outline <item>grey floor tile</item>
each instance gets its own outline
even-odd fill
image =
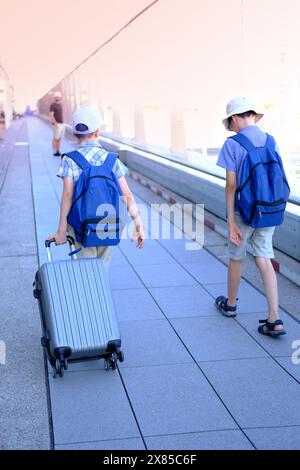
[[[178,228],[171,223],[167,219],[161,218],[159,220],[159,226],[154,218],[155,225],[149,225],[149,230],[153,239],[158,239],[160,243],[167,247],[169,245],[180,242],[181,243],[190,242],[190,238],[185,236],[185,234]]]
[[[217,282],[223,282],[227,277],[227,268],[221,263],[216,260],[211,261],[213,262],[207,263],[200,262],[196,263],[182,263],[185,269],[189,272],[202,284],[213,284]]]
[[[207,263],[216,262],[216,258],[212,255],[206,250],[199,245],[198,244],[199,249],[195,249],[191,250],[190,249],[186,249],[185,245],[179,244],[174,244],[166,247],[166,249],[181,263],[202,263],[206,264]]]
[[[144,436],[184,433],[223,429],[235,429],[236,425],[225,408],[217,397],[196,365],[185,364],[181,365],[161,366],[130,369],[122,369],[121,371],[129,397],[137,417],[142,432]]]
[[[45,241],[49,236],[55,234],[57,228],[58,222],[58,217],[56,216],[57,217],[54,216],[50,222],[51,223],[39,224],[38,219],[37,217],[36,220],[36,234],[38,242],[42,242],[43,247],[45,247]],[[61,247],[65,248],[65,244],[59,247]]]
[[[215,431],[198,433],[167,435],[169,436],[148,437],[145,439],[148,450],[252,450],[254,449],[245,435],[239,430],[227,430],[225,431]]]
[[[272,359],[262,358],[257,359],[249,359],[219,362],[201,363],[201,367],[241,427],[265,427],[272,426],[274,427],[283,425],[288,426],[300,424],[300,413],[299,400],[300,386],[277,364]]]
[[[36,222],[37,226],[47,226],[52,224],[55,223],[54,230],[55,231],[56,230],[59,218],[59,205],[54,203],[54,199],[53,201],[49,201],[46,206],[44,204],[40,207],[37,206],[35,213],[36,217]],[[48,203],[49,205],[49,210],[48,207]]]
[[[114,290],[112,292],[118,318],[121,322],[134,320],[139,321],[164,318],[163,314],[145,287],[139,289]]]
[[[196,281],[182,268],[174,262],[174,264],[149,265],[137,266],[135,268],[138,274],[143,280],[143,281],[147,287],[157,287],[172,286],[193,285],[197,285]]]
[[[194,246],[194,242],[190,238],[186,238],[183,233],[178,231],[176,234],[176,239],[173,235],[169,238],[164,237],[160,236],[158,240],[160,245],[164,247],[168,252],[179,252],[190,251],[190,248]]]
[[[199,284],[194,286],[185,286],[163,287],[151,288],[149,289],[151,293],[168,318],[202,316],[218,316],[219,314],[214,306],[214,301],[211,295],[206,292]]]
[[[188,353],[167,320],[157,320],[130,322],[120,323],[122,338],[122,347],[125,357],[125,362],[119,365],[122,367],[153,366],[155,365],[189,363],[193,361]]]
[[[44,211],[39,213],[40,212],[36,212],[36,221],[37,225],[42,227],[46,227],[54,222],[58,222],[59,214],[59,207],[58,205],[55,209],[53,208],[52,210],[47,207],[44,206]],[[54,232],[56,228],[57,227],[54,227]]]
[[[120,249],[118,248],[113,248],[112,253],[110,266],[128,266],[129,264],[127,260]]]
[[[300,450],[300,427],[295,426],[295,427],[262,428],[256,429],[245,429],[244,431],[246,435],[250,438],[252,442],[258,450]]]
[[[109,269],[109,276],[112,290],[125,289],[133,289],[140,288],[144,287],[141,281],[134,271],[130,266],[111,266]]]
[[[143,248],[140,250],[134,245],[122,247],[123,252],[130,262],[134,265],[159,264],[164,264],[171,263],[175,262],[171,255],[160,245],[156,241],[150,240],[146,240]]]
[[[111,371],[98,370],[94,371],[65,374],[64,378],[50,379],[50,386],[52,409],[53,426],[56,445],[61,444],[91,441],[141,437],[139,432],[117,370]]]
[[[266,357],[267,353],[245,332],[235,320],[226,318],[221,316],[209,318],[195,318],[173,319],[170,321],[194,358],[198,361],[213,361],[248,358],[259,357]]]
[[[137,321],[160,319],[165,317],[146,288],[140,288],[138,289],[129,289],[119,290],[115,289],[112,292],[119,322],[138,320]]]
[[[129,439],[113,440],[90,442],[83,442],[75,444],[71,444],[57,445],[54,450],[146,450],[142,439],[134,438],[136,439]]]
[[[300,382],[300,350],[298,345],[297,349],[294,348],[292,353],[291,356],[287,357],[277,357],[276,359],[284,368],[286,370],[299,382]]]
[[[135,251],[136,246],[136,242],[131,242],[130,237],[127,238],[121,241],[120,245],[119,245],[121,250],[125,253],[130,252],[128,253],[134,252],[141,253],[144,251],[144,247],[142,250],[136,249]],[[157,248],[165,251],[167,251],[163,249],[158,241],[147,237],[148,234],[146,232],[146,235],[145,248],[147,244],[147,249],[153,251]]]
[[[267,308],[267,304],[265,296],[263,295],[245,281],[242,279],[240,286],[238,294],[238,313],[244,313],[265,312]],[[221,295],[227,296],[227,287],[226,278],[224,278],[222,283],[208,284],[206,288],[213,296],[215,298]]]
[[[281,317],[284,322],[284,326],[287,332],[285,336],[274,338],[262,335],[257,331],[258,321],[267,317],[267,314],[259,314],[242,315],[238,316],[237,320],[256,340],[264,348],[273,356],[283,356],[290,357],[294,351],[293,346],[294,341],[300,340],[300,324],[295,320],[286,314],[281,312]]]

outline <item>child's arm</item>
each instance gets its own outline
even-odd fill
[[[138,241],[138,247],[141,248],[143,247],[145,237],[144,232],[142,225],[142,220],[141,220],[135,200],[124,176],[118,179],[122,193],[126,201],[126,205],[129,212],[134,222],[135,226],[135,230],[131,239],[132,243],[137,237]]]
[[[225,190],[226,194],[227,216],[227,220],[229,229],[229,237],[231,242],[238,246],[240,245],[240,241],[244,238],[243,237],[242,233],[239,228],[235,222],[234,214],[235,206],[235,195],[237,187],[236,172],[228,170],[226,172],[226,186]]]
[[[72,203],[72,199],[74,186],[74,182],[72,178],[64,177],[63,180],[63,191],[61,199],[60,211],[60,215],[58,228],[55,234],[48,237],[48,239],[55,239],[56,245],[64,244],[68,240],[66,239],[67,229],[67,217],[71,207]]]

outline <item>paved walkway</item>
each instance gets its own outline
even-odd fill
[[[259,335],[256,330],[258,319],[266,317],[266,302],[264,296],[244,280],[240,292],[239,315],[236,320],[222,318],[213,307],[214,295],[225,293],[226,267],[206,250],[191,252],[184,249],[185,240],[148,240],[141,252],[125,240],[114,250],[110,278],[120,323],[125,360],[116,372],[104,372],[102,361],[71,365],[63,379],[53,379],[50,370],[48,379],[53,429],[53,444],[56,449],[265,449],[300,448],[300,367],[291,363],[292,342],[300,339],[300,325],[286,314],[282,314],[289,334],[277,341]],[[37,119],[33,118],[27,120],[28,125],[36,230],[40,263],[45,261],[44,238],[56,229],[62,183],[55,175],[59,161],[51,156],[51,128]],[[53,250],[57,258],[66,257],[65,246]]]
[[[28,139],[26,121],[16,121],[6,134],[4,142],[0,142],[0,218],[1,222],[0,239],[0,288],[1,296],[0,319],[0,340],[6,343],[6,363],[0,366],[0,449],[44,449],[50,446],[47,394],[45,379],[45,367],[40,345],[40,323],[37,306],[32,294],[32,283],[37,267],[37,256],[33,205],[32,201],[30,167],[28,145]]]

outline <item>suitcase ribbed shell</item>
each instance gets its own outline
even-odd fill
[[[50,333],[50,346],[51,354],[57,347],[71,347],[72,353],[70,360],[83,359],[98,356],[106,352],[108,341],[120,340],[120,335],[108,277],[102,260],[95,259],[84,259],[60,261],[45,263],[40,269],[38,275],[41,289],[40,298],[41,313],[44,326]]]

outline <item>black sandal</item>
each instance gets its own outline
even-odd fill
[[[275,330],[275,327],[279,325],[283,325],[283,321],[281,320],[277,320],[274,322],[269,322],[267,318],[266,320],[259,320],[259,323],[263,324],[259,326],[258,327],[258,331],[260,334],[267,335],[273,337],[281,336],[286,334],[286,331],[282,330]]]
[[[227,298],[223,296],[219,296],[215,301],[215,307],[220,311],[222,315],[228,318],[234,318],[238,315],[236,313],[237,309],[237,306],[231,307],[227,305],[228,300]],[[229,312],[233,312],[231,314],[227,313]]]

